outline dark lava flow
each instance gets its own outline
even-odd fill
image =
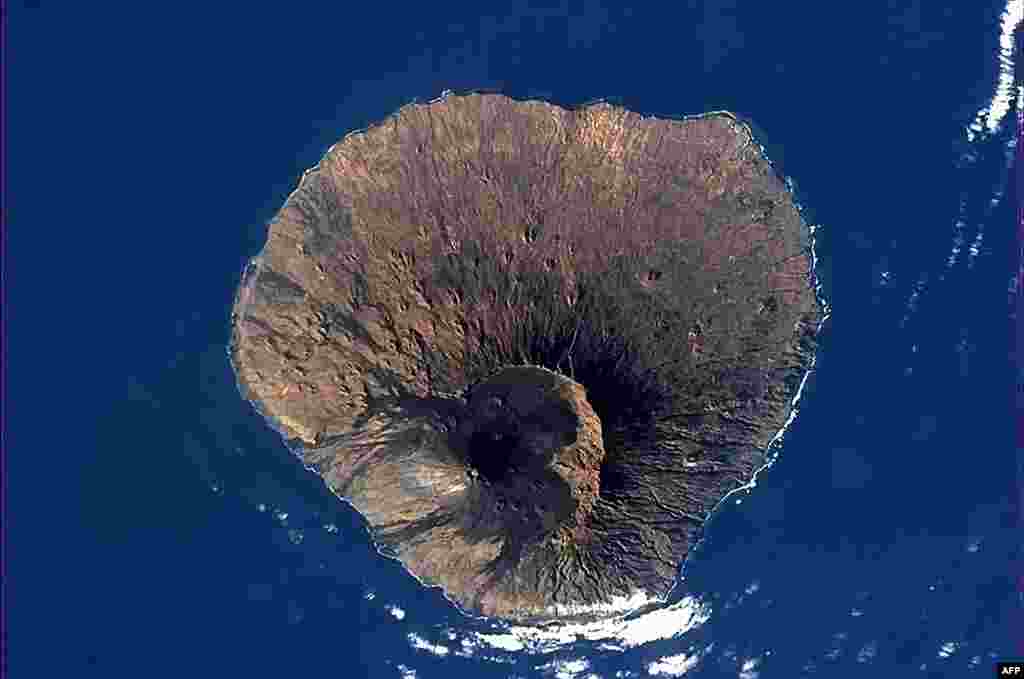
[[[344,137],[302,181],[270,226],[266,247],[245,271],[233,312],[232,360],[244,395],[287,436],[297,453],[365,517],[380,548],[469,612],[536,622],[559,615],[601,616],[601,605],[637,594],[665,597],[707,514],[726,493],[746,483],[767,460],[769,443],[787,421],[798,386],[812,363],[822,310],[813,291],[809,234],[790,196],[744,125],[725,113],[677,121],[648,118],[603,103],[571,111],[541,102],[475,94],[407,106],[377,126]]]

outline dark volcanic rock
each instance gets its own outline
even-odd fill
[[[345,137],[303,180],[271,225],[267,245],[246,271],[236,300],[232,357],[243,393],[295,443],[303,460],[364,515],[379,547],[469,611],[532,621],[636,595],[665,596],[710,509],[766,462],[768,443],[787,421],[793,396],[812,359],[821,311],[812,287],[809,237],[790,196],[743,125],[724,113],[679,121],[652,119],[601,103],[575,111],[493,95],[469,95],[405,107],[377,127]]]

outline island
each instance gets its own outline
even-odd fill
[[[803,379],[811,368],[824,309],[815,292],[811,231],[747,125],[726,112],[670,120],[644,116],[601,101],[571,110],[541,101],[521,101],[497,94],[448,94],[435,101],[406,105],[379,124],[343,137],[302,180],[269,225],[266,247],[246,266],[234,301],[230,354],[240,391],[281,434],[306,466],[364,517],[377,548],[426,585],[439,587],[463,612],[524,622],[605,616],[616,601],[664,600],[713,508],[770,460],[772,442],[789,421]]]

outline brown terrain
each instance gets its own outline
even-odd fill
[[[543,102],[476,94],[405,106],[385,122],[345,137],[309,172],[271,224],[267,244],[245,271],[233,312],[232,360],[244,396],[283,433],[303,460],[366,518],[378,547],[467,611],[533,622],[593,606],[638,593],[666,597],[709,512],[726,493],[746,483],[769,456],[768,445],[790,415],[792,398],[811,363],[822,312],[811,285],[810,237],[790,196],[744,125],[725,113],[676,121],[644,117],[604,103],[569,111]]]

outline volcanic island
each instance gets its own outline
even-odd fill
[[[242,395],[280,432],[305,465],[364,517],[377,548],[468,613],[527,623],[569,617],[600,618],[614,601],[666,598],[711,509],[770,460],[772,439],[787,425],[798,390],[811,366],[824,310],[814,291],[812,237],[790,194],[745,124],[726,112],[675,120],[646,117],[604,102],[569,110],[551,104],[477,93],[406,105],[379,124],[343,137],[302,180],[270,223],[267,243],[243,273],[233,308],[231,358]]]

